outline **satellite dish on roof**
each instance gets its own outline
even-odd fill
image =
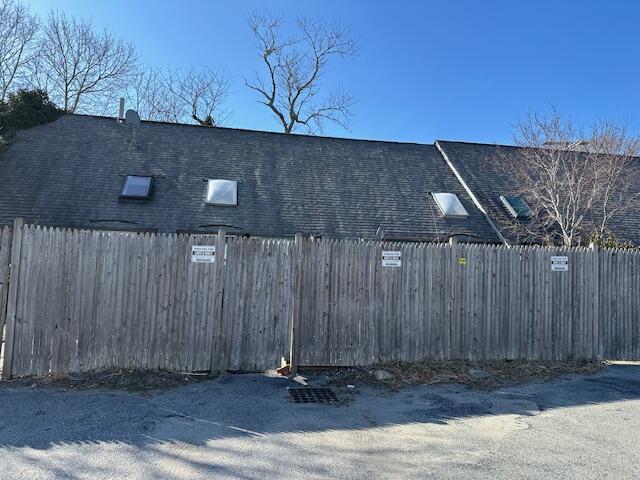
[[[131,127],[132,131],[132,137],[131,141],[129,145],[128,152],[129,152],[136,142],[136,133],[140,126],[140,118],[138,114],[135,110],[130,109],[125,112],[125,123]]]
[[[126,111],[125,116],[125,121],[131,128],[135,130],[139,128],[140,124],[140,118],[138,114],[135,110],[130,109]]]

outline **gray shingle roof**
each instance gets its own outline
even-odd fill
[[[469,235],[478,240],[497,242],[497,237],[432,145],[356,140],[281,134],[225,128],[212,128],[151,122],[142,122],[133,146],[131,129],[112,118],[68,114],[49,124],[19,132],[9,149],[0,156],[0,225],[22,215],[28,222],[61,226],[152,229],[164,232],[185,231],[216,231],[219,225],[242,234],[284,236],[300,233],[335,238],[375,238],[378,227],[383,230],[385,238],[446,239],[453,234]],[[238,207],[211,206],[204,203],[207,177],[238,180]],[[126,174],[156,176],[153,198],[149,202],[120,201],[118,197]],[[467,219],[442,219],[432,199],[427,194],[432,191],[456,192],[471,216]]]
[[[444,141],[439,140],[438,143],[492,220],[510,243],[521,243],[519,239],[505,227],[512,219],[499,199],[500,195],[508,195],[517,194],[518,190],[517,186],[513,179],[505,175],[497,168],[495,160],[517,162],[521,153],[521,148],[513,146],[496,145],[460,142]],[[615,237],[620,241],[631,242],[640,246],[640,212],[631,212],[612,221],[610,228]],[[635,188],[640,189],[640,184]]]

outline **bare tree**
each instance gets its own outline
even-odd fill
[[[211,69],[197,70],[193,68],[172,71],[143,66],[136,71],[127,89],[127,101],[144,119],[178,123],[194,123],[204,126],[216,126],[224,124],[228,119],[229,113],[225,108],[229,90],[229,82],[223,72]]]
[[[107,31],[96,32],[90,22],[69,18],[63,13],[51,11],[44,25],[39,54],[33,68],[34,79],[38,86],[50,92],[51,97],[67,112],[74,113],[94,103],[104,103],[105,98],[116,97],[118,91],[122,90],[136,64],[137,56],[133,46],[120,40]]]
[[[256,75],[256,79],[252,81],[244,80],[247,86],[258,93],[260,98],[259,102],[268,107],[276,117],[285,133],[293,133],[297,127],[302,127],[309,133],[321,131],[325,121],[333,122],[347,129],[349,125],[354,98],[346,93],[328,92],[324,91],[322,80],[331,60],[336,57],[347,57],[355,55],[357,51],[357,44],[347,29],[341,26],[331,26],[321,22],[312,22],[304,18],[297,22],[298,36],[290,38],[283,37],[282,30],[283,23],[281,16],[253,15],[249,23],[260,55],[267,71],[265,76]]]
[[[640,151],[640,139],[629,132],[626,127],[610,122],[598,122],[593,126],[588,146],[592,155],[596,157],[599,168],[597,180],[601,185],[601,191],[600,200],[592,216],[592,221],[595,227],[594,233],[600,238],[606,237],[610,230],[609,226],[616,218],[640,207],[640,159],[638,155]]]
[[[170,90],[174,97],[174,104],[176,108],[173,115],[175,121],[182,121],[191,120],[202,126],[217,126],[223,124],[228,119],[229,113],[223,108],[229,93],[229,82],[223,72],[210,69],[198,70],[191,68],[183,71],[177,70],[170,73],[167,77]]]
[[[570,121],[565,121],[555,110],[550,116],[544,116],[534,113],[528,115],[517,127],[516,144],[521,147],[518,160],[504,157],[497,159],[497,168],[512,179],[517,187],[517,194],[523,197],[532,211],[531,219],[527,221],[514,221],[511,227],[516,233],[528,235],[532,240],[574,246],[583,243],[594,234],[601,237],[607,235],[614,220],[622,214],[638,207],[640,198],[640,164],[637,156],[640,139],[631,135],[625,128],[611,122],[599,122],[586,130],[579,129]]]
[[[127,104],[137,111],[141,118],[148,120],[176,122],[175,113],[178,109],[175,98],[167,81],[166,75],[159,69],[151,67],[141,66],[131,77],[126,93]]]
[[[37,18],[33,15],[22,5],[12,0],[0,0],[0,102],[5,101],[11,89],[22,82],[27,66],[32,59],[35,51],[36,41],[36,35],[39,27]]]

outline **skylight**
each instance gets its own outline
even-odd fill
[[[225,206],[237,206],[237,182],[235,181],[219,179],[209,179],[206,199],[206,204]]]
[[[505,207],[513,218],[530,218],[532,214],[530,209],[522,197],[518,196],[505,196],[501,195],[500,198]]]
[[[152,190],[153,181],[153,177],[149,176],[135,176],[131,175],[126,177],[120,196],[123,199],[141,199],[145,200],[150,199]]]
[[[432,193],[433,198],[444,216],[448,218],[465,218],[469,216],[468,212],[466,210],[458,198],[456,194],[441,192],[439,193]]]

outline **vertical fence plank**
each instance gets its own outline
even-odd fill
[[[22,252],[22,240],[24,221],[20,217],[14,221],[10,274],[9,279],[8,301],[6,319],[6,333],[3,366],[3,377],[7,378],[11,378],[13,372],[12,368],[14,341],[18,303],[18,289],[20,278],[20,263]]]
[[[0,350],[4,349],[6,319],[8,298],[10,261],[12,234],[10,229],[7,225],[5,228],[0,227]]]
[[[222,313],[223,305],[224,279],[225,271],[227,262],[226,257],[226,235],[225,231],[220,229],[216,237],[216,256],[214,294],[213,305],[213,321],[211,350],[210,371],[214,372],[218,370],[220,366],[221,356]]]
[[[0,352],[4,351],[5,331],[8,298],[9,278],[10,255],[11,241],[11,235],[9,227],[0,227]],[[1,373],[2,363],[0,363],[0,379],[2,375]]]
[[[294,244],[293,271],[293,303],[291,324],[290,345],[290,352],[289,357],[291,371],[296,373],[298,365],[300,353],[300,334],[302,291],[303,283],[302,278],[303,239],[301,234],[296,234]]]

